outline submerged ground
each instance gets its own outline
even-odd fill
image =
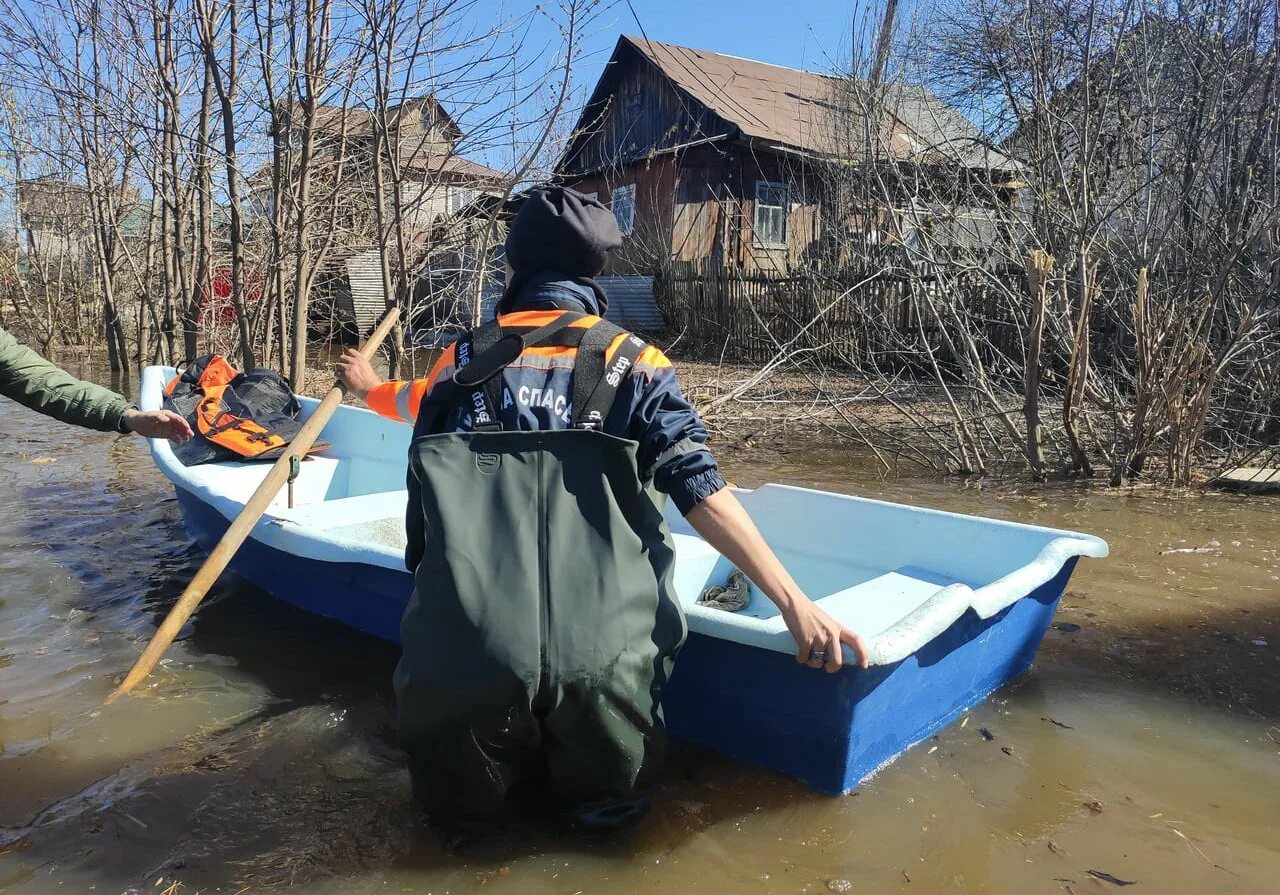
[[[394,649],[282,605],[234,578],[225,579],[177,645],[148,695],[103,709],[99,704],[199,563],[166,481],[152,468],[141,442],[66,428],[0,401],[0,892],[262,892],[294,882],[314,892],[775,892],[1095,892],[1135,883],[1152,892],[1272,892],[1280,868],[1280,499],[1054,485],[968,484],[932,479],[882,479],[846,453],[765,443],[725,460],[730,476],[741,486],[777,481],[1087,531],[1111,542],[1110,560],[1081,562],[1033,672],[845,798],[825,798],[779,776],[691,749],[678,749],[659,792],[653,819],[625,844],[567,840],[538,827],[460,858],[448,855],[416,824],[393,736],[389,681]]]

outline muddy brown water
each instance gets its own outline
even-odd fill
[[[100,708],[115,678],[126,669],[201,559],[182,526],[170,486],[152,467],[141,441],[63,427],[0,400],[0,892],[262,892],[293,884],[320,893],[941,892],[1275,892],[1280,874],[1280,499],[1065,485],[977,484],[904,476],[883,478],[844,451],[770,445],[723,461],[738,485],[783,482],[1088,531],[1112,543],[1110,560],[1081,562],[1034,671],[843,798],[826,798],[778,775],[689,748],[676,748],[645,827],[626,842],[579,841],[534,825],[458,858],[447,854],[416,821],[394,740],[389,682],[394,649],[281,604],[234,577],[223,581],[187,630],[147,695]]]

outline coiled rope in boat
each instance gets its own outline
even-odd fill
[[[696,603],[725,611],[735,612],[739,611],[748,605],[750,597],[749,582],[744,573],[735,568],[729,576],[727,584],[711,586],[704,590],[698,598]]]

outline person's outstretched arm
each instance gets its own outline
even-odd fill
[[[346,385],[348,393],[358,398],[375,412],[390,419],[412,424],[416,421],[422,401],[440,379],[452,375],[456,346],[450,345],[442,352],[427,377],[410,380],[384,380],[374,371],[370,362],[354,349],[347,349],[335,365],[335,375]]]
[[[124,397],[106,388],[77,379],[16,340],[7,332],[0,328],[0,393],[33,410],[67,423],[101,431],[136,432],[148,437],[162,437],[181,443],[189,439],[192,433],[189,425],[180,415],[167,410],[143,411],[131,408]]]
[[[772,551],[747,513],[730,489],[722,488],[693,507],[685,516],[690,525],[712,546],[749,577],[766,596],[776,604],[798,646],[797,661],[830,672],[838,671],[842,665],[842,644],[852,647],[860,667],[867,667],[867,650],[860,637],[842,626],[806,596]],[[826,659],[813,658],[813,651],[820,651]]]
[[[626,435],[638,442],[638,459],[643,473],[651,474],[654,487],[669,495],[690,524],[709,543],[752,580],[761,591],[776,604],[797,644],[797,661],[814,668],[837,672],[843,665],[841,643],[853,648],[860,666],[867,667],[866,646],[856,634],[844,628],[809,599],[779,561],[720,474],[715,460],[706,445],[706,427],[679,387],[671,363],[661,351],[651,347],[641,354],[629,378],[635,391],[630,406],[619,400],[611,413],[628,414]]]

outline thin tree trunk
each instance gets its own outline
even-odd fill
[[[1024,411],[1026,431],[1026,455],[1033,477],[1040,482],[1045,479],[1039,404],[1039,395],[1041,372],[1041,355],[1047,303],[1047,276],[1053,265],[1053,258],[1041,250],[1034,250],[1026,256],[1026,270],[1030,294],[1032,315],[1024,374]]]

